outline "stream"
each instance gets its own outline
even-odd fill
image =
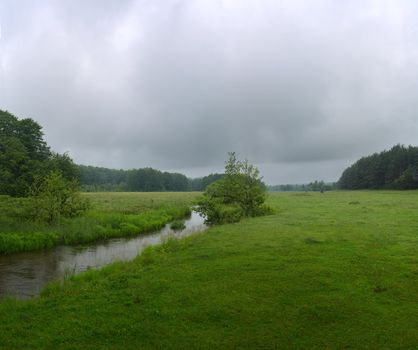
[[[168,224],[159,231],[149,234],[142,234],[135,237],[114,239],[77,246],[60,246],[47,250],[19,253],[0,256],[0,297],[11,296],[21,299],[26,299],[38,295],[43,287],[52,280],[62,279],[66,276],[86,271],[92,268],[99,268],[116,261],[127,261],[132,260],[148,246],[161,243],[169,237],[181,238],[206,229],[204,219],[193,211],[191,217],[185,221],[185,230],[173,231]]]

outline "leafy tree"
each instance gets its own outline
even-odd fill
[[[6,194],[14,196],[22,195],[26,192],[29,172],[30,159],[27,151],[18,138],[5,136],[0,137],[0,194]]]
[[[33,184],[36,178],[46,176],[52,171],[60,171],[66,179],[71,180],[78,178],[78,170],[67,154],[61,155],[51,151],[44,140],[41,126],[32,119],[22,119],[20,120],[8,112],[0,110],[0,194],[4,194],[14,196],[27,196],[30,188]]]
[[[78,182],[75,180],[69,180],[64,177],[60,171],[53,171],[44,178],[38,177],[32,186],[30,192],[31,204],[30,208],[32,218],[38,222],[44,222],[50,224],[59,222],[62,217],[74,217],[79,215],[85,211],[89,206],[89,202],[81,197],[78,188]]]
[[[59,171],[65,179],[78,182],[80,177],[80,171],[78,166],[72,160],[67,153],[62,154],[51,152],[51,154],[48,163],[48,167],[49,171]]]
[[[202,191],[206,190],[207,187],[214,182],[220,179],[225,175],[223,174],[214,173],[200,178],[191,179],[190,182],[190,187],[192,191]]]
[[[229,152],[229,157],[225,165],[225,174],[222,178],[208,186],[203,196],[198,202],[197,211],[206,217],[206,221],[211,224],[238,221],[245,216],[254,216],[263,214],[265,208],[262,207],[265,200],[265,196],[266,188],[264,184],[257,168],[246,161],[239,161],[236,156],[235,152]]]

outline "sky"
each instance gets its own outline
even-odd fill
[[[181,172],[192,178],[222,171],[228,151],[236,151],[239,157],[257,165],[268,184],[303,183],[315,180],[336,181],[345,168],[361,157],[390,148],[396,144],[417,145],[418,123],[418,1],[326,0],[307,1],[293,0],[36,0],[0,0],[0,109],[7,110],[20,118],[32,118],[42,125],[48,143],[56,152],[67,152],[77,163],[123,169],[146,167]]]

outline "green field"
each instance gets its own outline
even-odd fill
[[[33,222],[25,217],[25,210],[29,205],[28,199],[0,196],[0,253],[9,253],[47,248],[60,244],[78,244],[116,237],[129,236],[160,229],[167,223],[175,219],[180,219],[190,214],[190,208],[192,200],[197,197],[197,193],[166,193],[83,193],[84,197],[89,199],[91,205],[88,211],[79,217],[63,219],[53,225],[49,225]]]
[[[71,278],[63,284],[50,284],[39,298],[28,301],[5,300],[0,305],[0,349],[68,348],[73,349],[378,349],[418,349],[418,191],[398,192],[366,192],[280,193],[269,195],[268,203],[277,211],[274,215],[243,220],[239,223],[214,227],[205,232],[180,241],[169,241],[163,245],[149,249],[133,262],[114,264],[99,271],[91,271]],[[113,210],[112,203],[101,203],[107,199],[107,193],[102,199],[96,197],[97,205]],[[149,200],[163,200],[160,194],[149,194]]]

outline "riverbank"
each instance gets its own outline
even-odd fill
[[[182,238],[194,234],[207,228],[202,217],[194,211],[191,216],[184,221],[184,228],[173,229],[170,224],[165,225],[162,229],[148,234],[143,234],[132,237],[115,238],[108,240],[73,246],[63,245],[49,249],[5,255],[0,255],[0,300],[6,297],[11,297],[21,299],[27,299],[38,295],[47,284],[53,281],[66,279],[71,275],[85,272],[91,269],[101,268],[117,261],[130,261],[136,258],[146,247],[159,244],[173,238]]]
[[[203,233],[178,241],[171,240],[160,246],[147,250],[133,262],[113,264],[99,271],[91,271],[68,279],[63,285],[56,283],[49,285],[39,298],[27,301],[6,300],[0,303],[0,348],[17,349],[21,348],[42,349],[46,348],[155,349],[271,348],[292,349],[414,349],[418,343],[417,325],[418,287],[417,268],[418,244],[418,191],[402,192],[368,192],[282,193],[270,195],[268,203],[276,209],[275,215],[244,220],[235,224],[214,227]]]
[[[0,196],[0,254],[28,251],[50,248],[59,244],[71,245],[118,237],[126,237],[161,229],[168,222],[187,217],[191,212],[190,208],[192,201],[197,195],[196,193],[116,193],[86,193],[82,195],[91,201],[91,209],[81,216],[69,219],[64,219],[55,225],[49,226],[26,221],[21,218],[22,207],[24,206],[24,199],[17,199],[4,196]]]

